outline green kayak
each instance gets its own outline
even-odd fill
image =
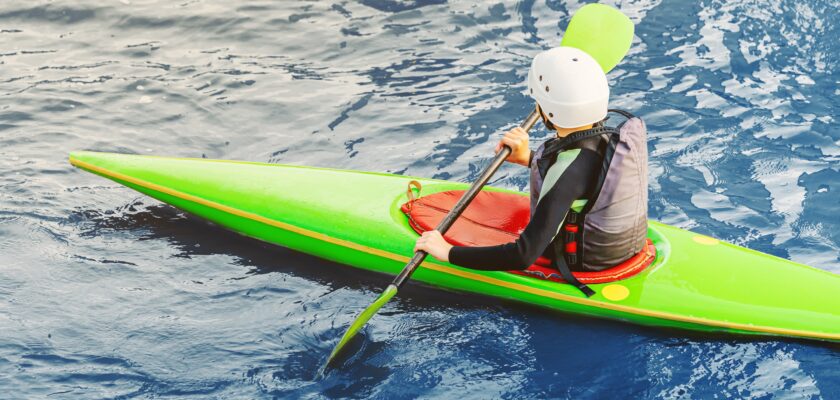
[[[589,285],[598,293],[589,299],[571,285],[506,272],[470,270],[428,258],[412,278],[433,286],[520,301],[557,310],[628,321],[646,325],[758,335],[772,335],[840,342],[840,276],[652,221],[647,234],[657,249],[655,262],[640,273],[619,281]],[[396,275],[411,256],[417,235],[399,208],[406,200],[406,186],[413,179],[422,184],[424,193],[466,189],[468,184],[387,174],[235,161],[157,157],[90,152],[71,153],[70,162],[75,166],[110,179],[166,203],[240,233],[255,238],[351,266]]]

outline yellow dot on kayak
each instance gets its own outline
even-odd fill
[[[719,240],[707,236],[697,235],[693,237],[693,241],[699,244],[706,245],[717,245],[719,242]]]
[[[601,294],[607,299],[613,301],[620,301],[626,299],[629,295],[629,289],[623,285],[617,284],[610,284],[601,289]]]

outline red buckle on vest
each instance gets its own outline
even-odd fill
[[[565,227],[565,229],[567,232],[576,233],[579,231],[578,225],[570,224],[566,224]]]
[[[568,254],[576,254],[577,252],[577,242],[575,241],[570,241],[572,242],[567,242],[565,245],[565,252]]]

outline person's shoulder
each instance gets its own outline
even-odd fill
[[[645,133],[647,128],[646,127],[646,123],[641,117],[635,116],[632,118],[627,120],[620,125],[620,129],[625,132],[630,131],[637,131],[641,133]]]
[[[586,164],[599,163],[602,157],[597,143],[593,146],[588,145],[578,146],[566,150],[557,154],[557,161],[555,164],[565,165],[565,168],[574,164]]]

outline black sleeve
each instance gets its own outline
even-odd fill
[[[568,211],[575,200],[586,197],[589,192],[601,163],[601,158],[597,152],[587,149],[583,149],[537,205],[532,218],[518,239],[514,242],[495,246],[478,247],[456,246],[449,251],[449,263],[469,268],[483,270],[522,270],[528,268],[546,249],[559,231]]]

